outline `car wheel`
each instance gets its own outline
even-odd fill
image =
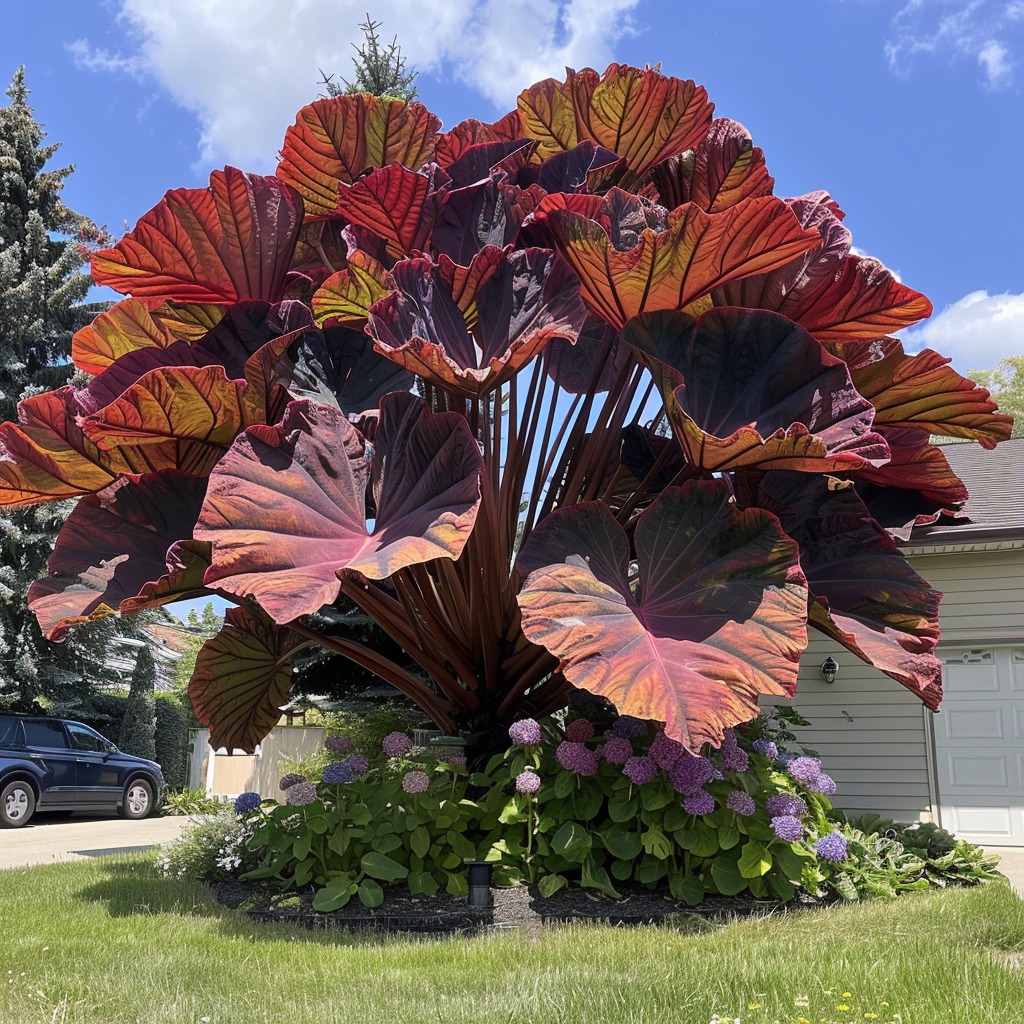
[[[153,786],[143,778],[132,779],[126,788],[121,807],[121,815],[125,818],[135,820],[147,817],[153,809],[154,801]]]
[[[34,791],[31,786],[26,782],[18,780],[9,783],[0,790],[0,827],[18,828],[26,824],[32,817],[36,803]]]

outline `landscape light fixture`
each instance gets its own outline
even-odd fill
[[[834,684],[839,670],[839,664],[830,656],[822,663],[820,670],[821,674],[826,684]]]

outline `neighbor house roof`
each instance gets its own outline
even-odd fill
[[[987,450],[974,443],[948,444],[941,447],[953,471],[965,484],[970,495],[964,510],[969,521],[958,523],[943,520],[934,526],[914,529],[911,545],[922,544],[968,542],[983,539],[999,539],[1016,535],[1024,536],[1024,438],[1016,438],[999,443],[995,449]]]

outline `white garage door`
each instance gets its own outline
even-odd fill
[[[940,820],[942,826],[976,843],[994,845],[1024,846],[1024,649],[994,648],[944,652],[944,695],[940,714],[935,717],[934,725]]]

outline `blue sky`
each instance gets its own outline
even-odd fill
[[[743,122],[764,150],[780,196],[827,188],[845,209],[855,243],[933,299],[937,316],[909,339],[951,355],[960,370],[994,365],[1002,355],[1024,352],[1024,191],[1019,182],[1024,159],[1024,0],[734,0],[729,5],[656,0],[384,0],[371,6],[388,37],[396,32],[410,61],[421,69],[420,98],[450,126],[467,115],[491,120],[513,107],[519,89],[570,66],[661,62],[664,72],[705,84],[719,113]],[[0,38],[0,78],[24,62],[36,112],[77,170],[66,188],[69,204],[119,234],[172,187],[204,184],[211,168],[229,163],[262,173],[273,170],[280,141],[298,106],[317,96],[319,69],[347,74],[366,0],[177,0],[169,6],[144,0],[53,0],[5,11],[5,31]]]

